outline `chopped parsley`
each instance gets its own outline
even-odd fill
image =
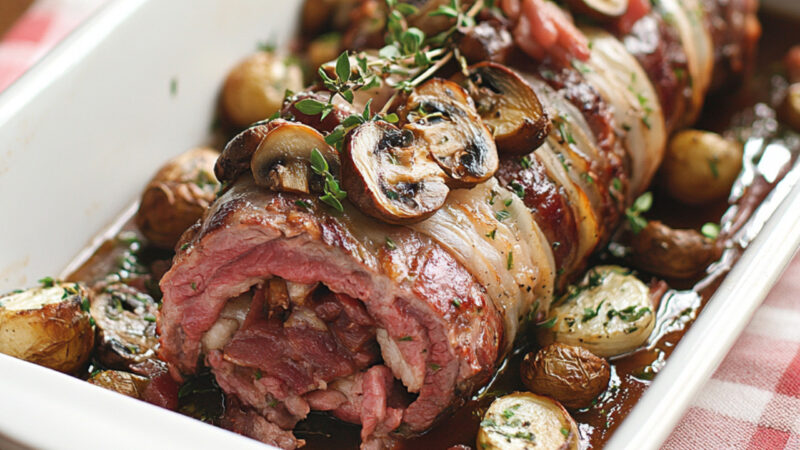
[[[397,248],[396,245],[392,239],[387,236],[385,239],[385,244],[387,249],[390,250],[394,250]]]
[[[582,318],[581,322],[585,322],[595,317],[599,314],[599,311],[605,301],[606,300],[604,300],[599,303],[595,309],[589,308],[584,308],[584,314]]]
[[[397,340],[402,341],[413,341],[413,337],[411,336],[406,335],[406,336],[401,337]]]
[[[38,280],[39,283],[45,288],[53,287],[55,282],[55,281],[52,277],[48,276]]]
[[[502,211],[497,211],[495,214],[496,219],[499,221],[503,221],[511,217],[511,214],[506,210],[500,210]]]
[[[460,308],[460,307],[462,304],[460,300],[458,299],[453,299],[452,301],[452,305],[456,308]]]
[[[486,237],[488,237],[492,239],[493,241],[496,237],[496,233],[497,229],[495,228],[490,232],[486,234]]]
[[[522,168],[527,169],[531,168],[531,162],[528,156],[523,156],[520,160],[520,164]]]

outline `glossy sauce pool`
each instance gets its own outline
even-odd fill
[[[736,136],[744,133],[745,153],[753,161],[745,164],[745,172],[755,176],[743,176],[734,188],[733,202],[693,208],[678,204],[655,192],[655,210],[647,214],[647,219],[657,219],[676,228],[698,228],[705,222],[723,223],[721,238],[728,242],[720,262],[713,264],[705,278],[686,281],[667,280],[671,288],[660,302],[656,328],[647,348],[611,361],[612,375],[609,387],[590,408],[571,412],[581,431],[581,440],[583,448],[601,448],[635,404],[661,368],[688,327],[714,292],[760,225],[745,221],[794,163],[800,148],[800,141],[775,131],[774,112],[769,108],[770,98],[785,88],[779,77],[773,76],[786,50],[794,43],[800,43],[800,26],[781,18],[762,15],[763,33],[755,79],[734,93],[719,94],[708,99],[703,117],[697,127]],[[519,377],[519,364],[526,353],[537,349],[534,338],[522,336],[515,351],[501,364],[493,381],[481,391],[425,435],[399,443],[397,449],[445,449],[458,444],[474,447],[481,417],[495,397],[525,389]],[[308,419],[298,424],[295,434],[307,442],[306,449],[358,449],[360,427],[342,422],[320,413],[312,413]],[[89,281],[103,278],[120,259],[125,259],[125,249],[109,240],[67,278],[71,280]],[[142,254],[144,262],[168,259],[171,254],[144,248]],[[598,257],[596,262],[617,262],[609,253]],[[129,222],[116,232],[135,229]],[[732,120],[739,123],[741,131],[731,127]],[[772,198],[771,203],[778,203],[781,198]],[[649,275],[639,274],[647,282]],[[763,136],[764,141],[752,142]]]

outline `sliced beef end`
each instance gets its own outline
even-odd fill
[[[285,312],[285,319],[281,320],[275,317],[267,319],[261,305],[254,300],[251,312],[255,310],[263,316],[245,324],[224,348],[222,357],[237,366],[251,368],[253,382],[265,387],[270,398],[283,402],[290,398],[303,395],[311,391],[325,388],[328,382],[360,371],[377,362],[380,354],[375,339],[375,330],[371,323],[360,325],[349,315],[366,316],[363,305],[344,295],[327,292],[319,297],[315,305],[297,306]],[[324,310],[323,320],[314,309]],[[342,307],[343,301],[355,304]],[[348,315],[348,306],[352,311]]]
[[[259,190],[247,179],[234,184],[207,213],[200,228],[194,231],[188,246],[178,252],[173,266],[161,282],[165,300],[160,317],[162,353],[175,375],[194,372],[202,352],[202,338],[223,315],[225,304],[271,276],[302,284],[322,283],[338,295],[315,298],[311,305],[291,306],[281,313],[274,308],[282,308],[264,299],[255,320],[250,313],[223,348],[206,354],[206,364],[212,367],[221,387],[282,428],[289,428],[316,405],[329,411],[344,400],[326,387],[337,380],[370,371],[379,358],[375,341],[378,335],[385,369],[417,397],[405,408],[393,408],[403,412],[399,426],[406,434],[424,433],[448,408],[459,404],[490,376],[496,364],[503,335],[500,315],[476,280],[446,251],[433,241],[406,228],[359,222],[368,220],[349,210],[340,216],[330,216],[322,211],[310,212],[294,203],[299,197]],[[375,425],[374,434],[396,422],[397,412],[386,415],[385,425]],[[390,251],[384,241],[389,234],[395,244]],[[252,303],[260,302],[257,289]]]
[[[283,449],[293,449],[301,447],[305,445],[305,441],[295,438],[291,431],[288,431],[269,421],[254,411],[243,407],[236,399],[229,397],[226,401],[226,406],[225,413],[221,419],[220,426],[229,430],[274,446]]]
[[[664,18],[656,12],[652,12],[642,18],[633,25],[631,32],[622,38],[626,48],[639,62],[653,84],[660,102],[668,131],[674,130],[678,126],[691,98],[691,82],[687,62],[687,57],[679,35],[675,28],[666,23]]]
[[[551,179],[542,163],[535,156],[531,155],[526,160],[524,168],[518,158],[502,158],[496,177],[502,185],[514,190],[516,185],[521,187],[524,194],[523,201],[533,214],[536,222],[550,243],[557,268],[570,268],[576,262],[577,254],[578,225],[567,196],[562,187]]]

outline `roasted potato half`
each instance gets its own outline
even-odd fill
[[[0,297],[0,352],[66,373],[74,372],[86,364],[94,344],[94,332],[88,310],[88,292],[85,287],[77,283],[61,283],[49,281],[42,287],[17,291]]]
[[[167,162],[156,174],[144,190],[135,220],[136,224],[148,240],[156,246],[172,250],[184,231],[197,221],[215,198],[219,185],[214,173],[214,166],[219,155],[215,150],[208,148],[198,148],[189,151]]]
[[[656,321],[655,308],[651,299],[649,288],[627,269],[621,266],[596,266],[589,271],[581,282],[570,287],[566,293],[554,303],[545,326],[540,327],[539,340],[542,345],[557,342],[586,348],[596,355],[603,357],[610,357],[633,351],[645,343],[653,330]]]
[[[481,422],[477,440],[477,449],[495,450],[554,449],[575,450],[579,449],[579,432],[575,422],[562,405],[552,399],[527,392],[515,392],[494,400]]]

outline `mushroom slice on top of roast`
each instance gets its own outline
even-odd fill
[[[486,126],[492,131],[498,149],[501,153],[516,154],[529,154],[543,143],[551,129],[551,123],[532,87],[514,71],[500,64],[489,62],[483,62],[469,68],[469,78],[460,77],[461,83],[468,91],[477,105],[477,110]]]
[[[97,345],[96,358],[106,367],[119,370],[128,370],[145,375],[152,375],[153,367],[159,365],[156,354],[158,342],[156,330],[156,317],[158,313],[158,305],[150,296],[122,283],[101,283],[94,287],[90,310],[97,327]]]
[[[222,182],[230,182],[234,181],[241,175],[250,170],[251,160],[256,149],[269,131],[285,121],[281,119],[259,122],[244,130],[237,135],[227,143],[222,153],[218,158],[214,167],[214,172],[218,180]]]
[[[390,223],[407,223],[421,220],[429,216],[442,206],[447,197],[449,190],[445,182],[445,175],[436,163],[430,159],[428,147],[415,141],[412,132],[407,129],[400,129],[386,122],[379,121],[362,124],[346,136],[342,160],[342,181],[349,198],[363,213]]]
[[[409,97],[401,112],[403,120],[408,123],[404,127],[413,133],[416,145],[427,147],[430,155],[448,176],[447,184],[452,187],[468,187],[487,180],[493,176],[498,167],[497,151],[492,134],[482,121],[469,94],[456,83],[438,78],[434,78],[417,87]]]
[[[335,175],[339,173],[339,160],[337,152],[325,142],[323,135],[313,128],[303,124],[285,121],[281,121],[271,128],[261,141],[252,156],[250,167],[257,185],[278,191],[308,194],[312,191],[322,191],[322,181],[311,175],[311,154],[316,149],[324,157],[331,173]],[[318,180],[319,187],[315,184]]]

